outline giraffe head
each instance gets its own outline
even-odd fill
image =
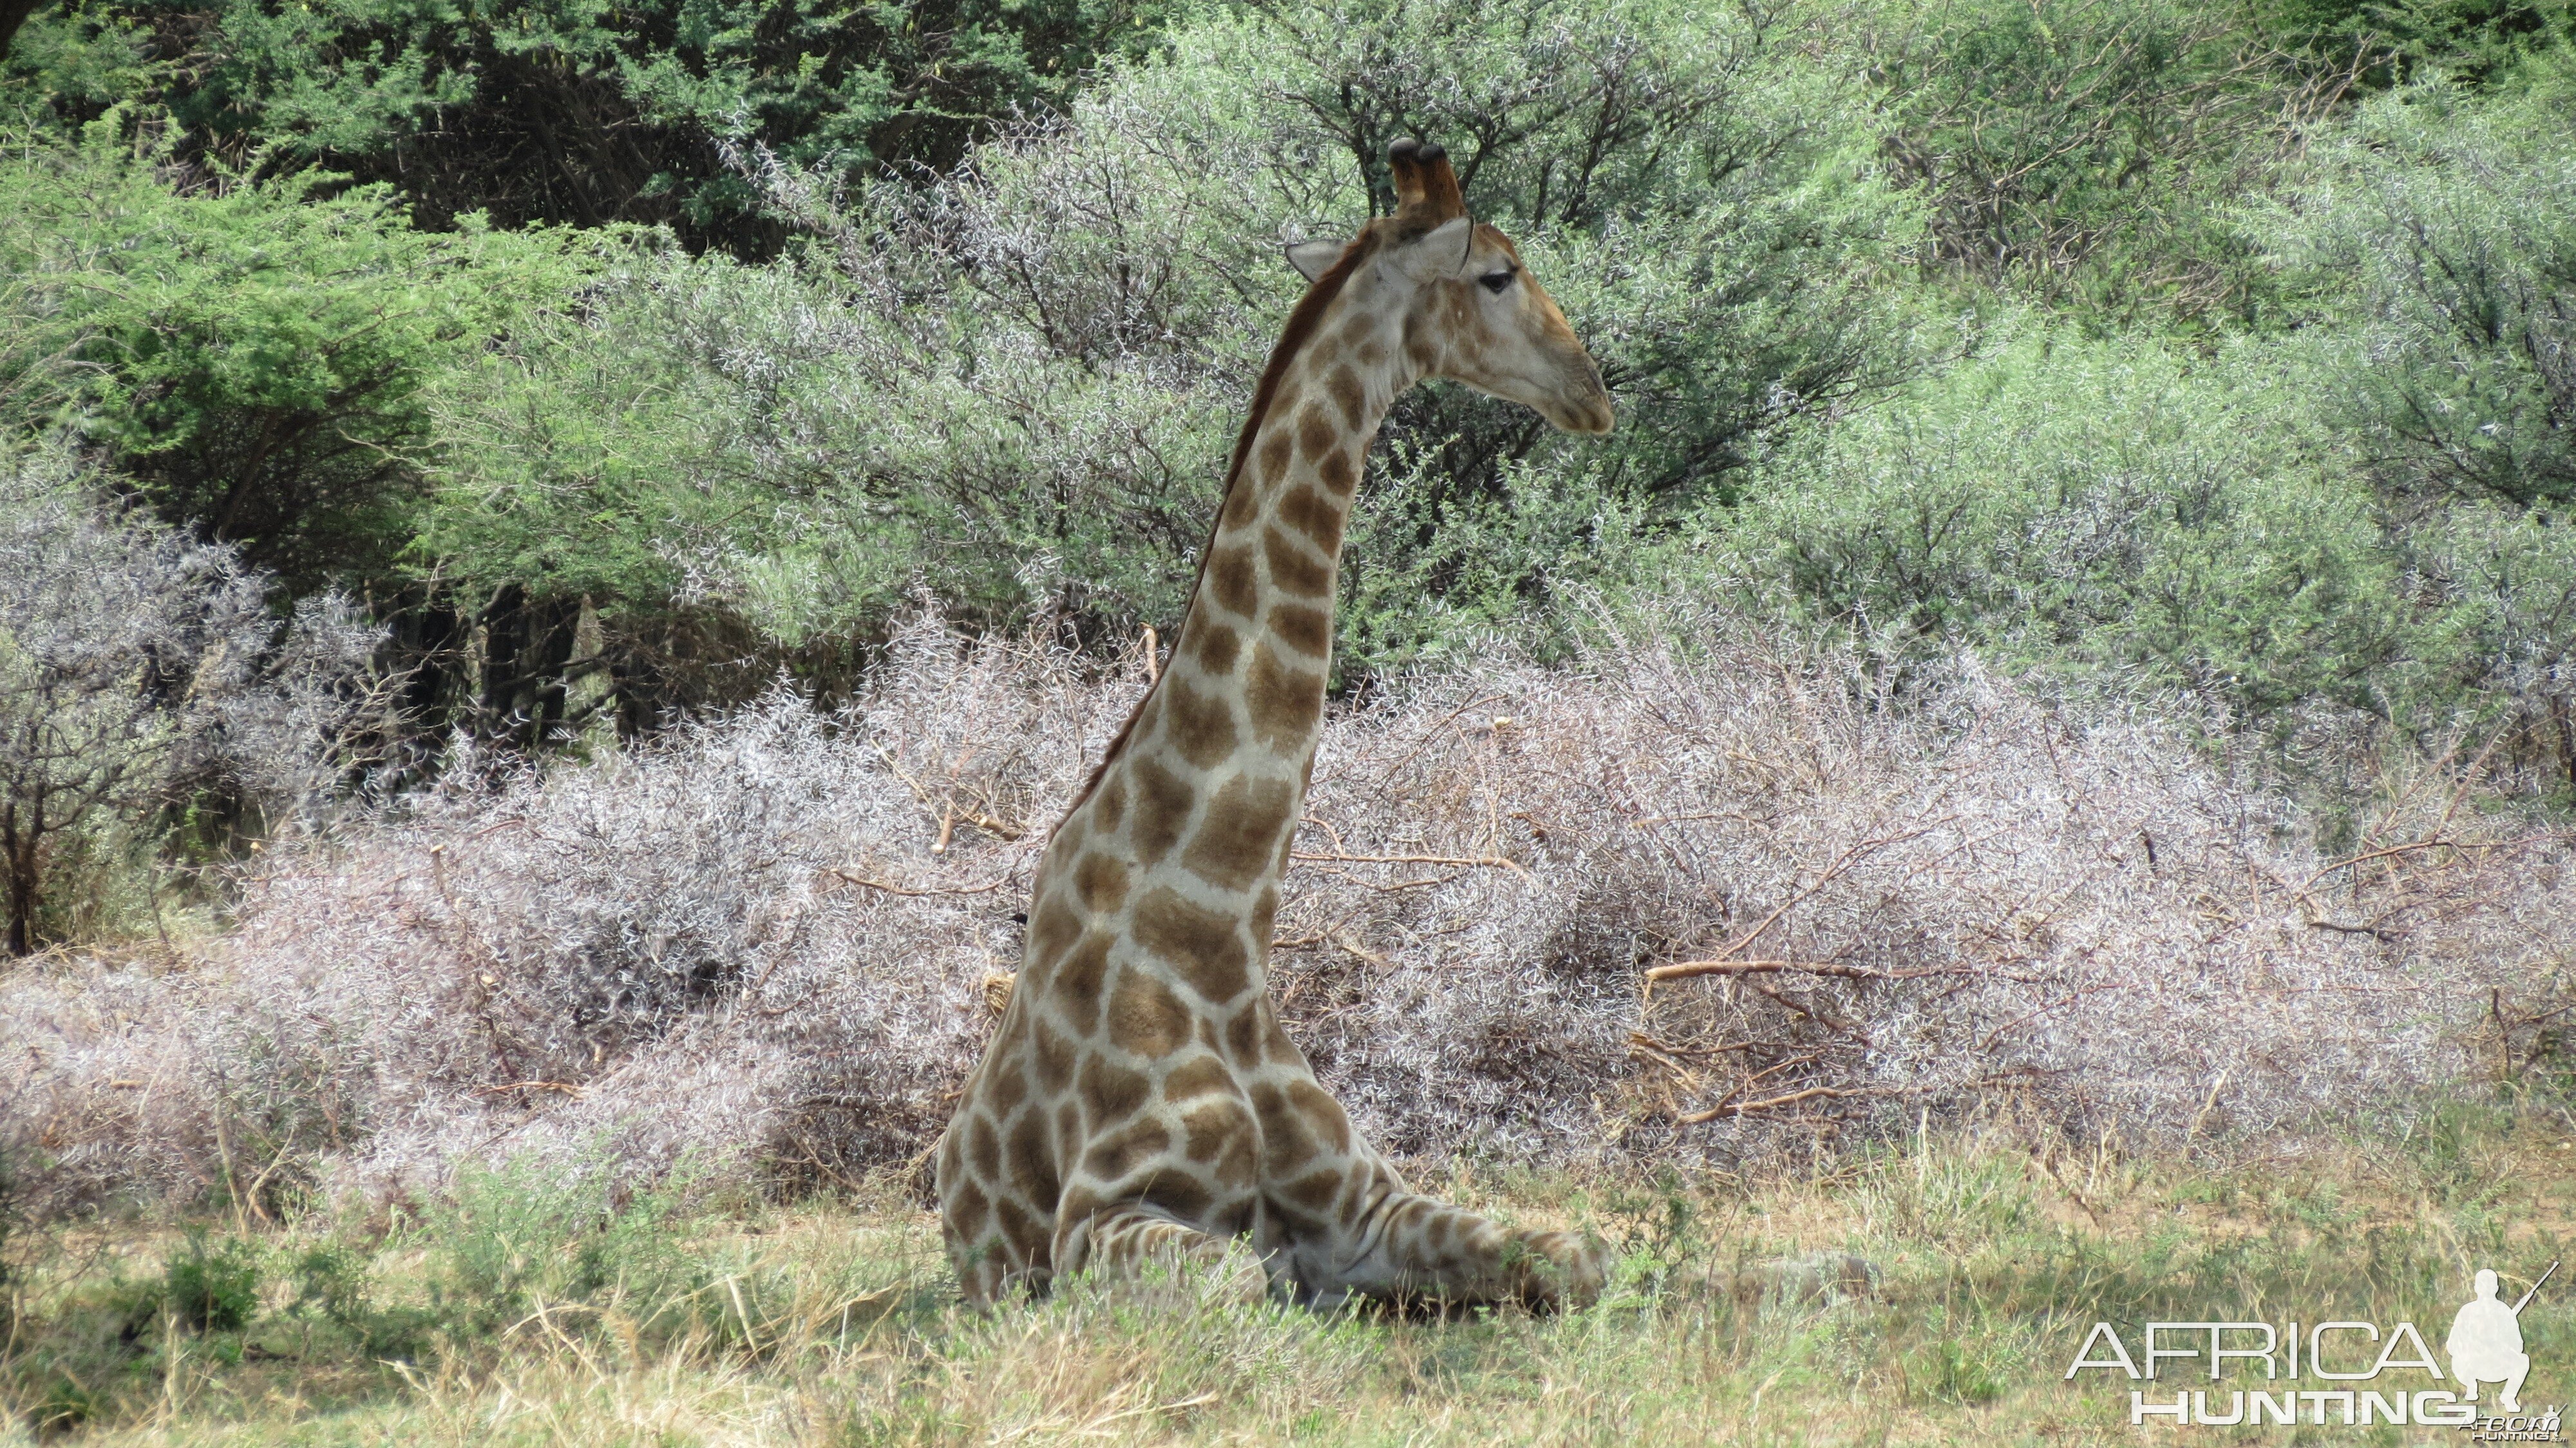
[[[1575,433],[1606,434],[1613,424],[1613,409],[1598,367],[1568,325],[1560,309],[1524,267],[1514,244],[1498,229],[1470,217],[1451,164],[1440,146],[1401,139],[1388,150],[1400,206],[1393,215],[1375,219],[1351,242],[1313,241],[1289,248],[1290,263],[1321,289],[1335,272],[1337,286],[1380,312],[1401,312],[1405,352],[1419,375],[1447,377],[1502,399],[1531,407],[1560,429]]]

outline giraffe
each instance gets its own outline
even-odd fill
[[[1468,216],[1452,166],[1439,146],[1399,140],[1388,152],[1400,206],[1347,242],[1292,246],[1288,259],[1311,283],[1271,354],[1232,454],[1223,500],[1169,661],[1043,849],[1033,884],[1022,968],[992,1039],[937,1147],[935,1176],[945,1240],[968,1302],[980,1306],[1087,1268],[1129,1273],[1148,1261],[1223,1261],[1229,1241],[1247,1237],[1260,1271],[1242,1285],[1319,1307],[1359,1297],[1396,1301],[1583,1306],[1599,1295],[1606,1262],[1599,1246],[1565,1233],[1515,1230],[1418,1192],[1352,1125],[1281,1028],[1264,982],[1280,885],[1318,743],[1342,533],[1368,448],[1389,405],[1418,379],[1439,375],[1532,408],[1566,432],[1607,433],[1614,414],[1597,366],[1501,232]]]

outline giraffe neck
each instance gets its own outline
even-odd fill
[[[1278,888],[1312,765],[1328,675],[1339,553],[1364,457],[1387,407],[1419,374],[1403,346],[1402,327],[1354,287],[1329,305],[1295,356],[1287,359],[1229,487],[1192,600],[1163,673],[1087,796],[1068,816],[1047,852],[1028,944],[1030,961],[1050,959],[1095,920],[1125,913],[1138,947],[1167,965],[1220,1016],[1262,988]],[[1094,838],[1121,841],[1104,854],[1085,850]]]
[[[1411,382],[1394,324],[1370,311],[1362,297],[1347,296],[1325,316],[1283,375],[1224,500],[1192,600],[1175,643],[1161,724],[1174,743],[1192,746],[1197,766],[1214,772],[1230,767],[1263,771],[1283,762],[1302,775],[1314,751],[1330,660],[1337,576],[1346,523],[1376,430],[1391,401]],[[1188,706],[1175,710],[1183,690],[1231,703],[1233,730],[1188,734]]]

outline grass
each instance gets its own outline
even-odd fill
[[[2062,1377],[2095,1319],[2117,1323],[2134,1353],[2144,1320],[2413,1320],[2436,1348],[2476,1266],[2526,1277],[2559,1255],[2576,1218],[2576,1145],[2556,1112],[2457,1108],[2408,1129],[2298,1156],[2218,1164],[2033,1147],[1999,1128],[1909,1142],[1804,1180],[1641,1180],[1452,1170],[1446,1189],[1518,1220],[1584,1222],[1626,1252],[1617,1290],[1597,1309],[1550,1319],[1503,1311],[1450,1322],[1242,1307],[1194,1280],[1071,1285],[1050,1301],[977,1316],[957,1308],[931,1217],[897,1202],[788,1208],[692,1201],[684,1188],[615,1205],[524,1169],[471,1175],[434,1208],[310,1218],[282,1230],[242,1234],[225,1223],[69,1227],[13,1240],[0,1442],[601,1444],[1091,1442],[1944,1444],[2134,1442],[2176,1430],[2127,1426],[2127,1383],[2107,1374]],[[1739,1296],[1741,1266],[1826,1249],[1861,1253],[1884,1270],[1870,1297]],[[2544,1292],[2523,1318],[2534,1370],[2525,1405],[2563,1403],[2576,1350],[2576,1282]],[[2457,1429],[2376,1427],[2188,1429],[2195,1441],[2458,1442]]]

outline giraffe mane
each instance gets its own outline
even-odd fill
[[[1212,514],[1208,538],[1202,547],[1190,594],[1194,598],[1206,571],[1226,504],[1237,486],[1260,429],[1286,372],[1312,338],[1323,316],[1361,264],[1378,246],[1378,226],[1363,227],[1339,257],[1313,284],[1292,311],[1258,381],[1248,412],[1234,447],[1217,509]],[[1058,822],[1058,828],[1093,794],[1111,764],[1122,755],[1144,706],[1156,691],[1152,688],[1138,700]],[[1176,634],[1171,645],[1176,655],[1184,640]]]

